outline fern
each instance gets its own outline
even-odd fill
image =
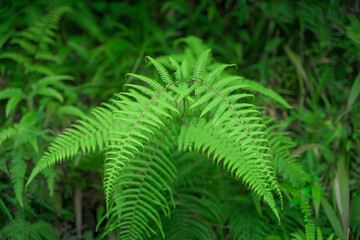
[[[277,174],[281,176],[288,181],[294,186],[304,186],[307,175],[301,165],[298,161],[298,155],[293,155],[292,150],[296,145],[293,140],[289,137],[289,133],[284,131],[284,128],[287,126],[284,124],[275,124],[273,118],[268,118],[265,122],[268,127],[266,131],[268,135],[268,139],[272,150],[273,160],[275,171]]]
[[[24,160],[24,156],[23,149],[20,148],[15,150],[11,153],[10,170],[11,180],[14,189],[15,195],[21,207],[23,207],[24,206],[22,196],[24,184],[26,170],[27,166]]]
[[[310,216],[311,210],[310,211],[310,206],[305,196],[302,196],[300,203],[301,209],[304,215],[304,219],[306,224],[305,227],[306,239],[309,240],[315,240],[315,226],[313,221]]]
[[[271,233],[270,225],[266,223],[263,218],[261,218],[257,212],[252,209],[252,206],[246,203],[241,206],[236,206],[233,210],[232,208],[229,224],[231,227],[230,231],[233,239],[255,239],[253,240],[260,239],[265,239]]]
[[[9,128],[2,129],[0,132],[0,147],[4,141],[5,142],[8,139],[14,136],[16,132],[16,128],[12,127],[7,127]]]
[[[57,59],[51,54],[48,48],[52,45],[54,46],[56,42],[55,39],[56,34],[55,32],[58,28],[59,22],[62,16],[66,12],[70,9],[66,7],[60,7],[52,10],[43,18],[38,21],[27,29],[19,33],[13,38],[10,43],[18,45],[24,53],[14,52],[7,52],[0,54],[0,59],[10,59],[15,61],[21,64],[25,67],[26,73],[32,72],[36,72],[47,75],[52,75],[53,73],[50,69],[43,64],[36,63],[39,61],[53,61]]]
[[[127,91],[116,94],[110,103],[93,110],[92,117],[88,117],[69,128],[55,140],[37,164],[29,177],[27,185],[45,168],[61,161],[72,158],[80,151],[84,153],[106,150],[104,168],[104,185],[108,222],[104,234],[117,229],[120,239],[143,239],[144,234],[149,237],[158,232],[165,237],[161,219],[161,215],[170,217],[171,212],[167,196],[172,199],[178,195],[173,193],[173,186],[177,179],[177,169],[174,157],[186,151],[202,154],[244,183],[264,200],[279,220],[279,216],[275,195],[282,199],[272,164],[272,160],[266,128],[259,113],[251,102],[253,97],[247,90],[251,82],[239,82],[239,77],[231,76],[224,71],[232,65],[212,63],[211,50],[205,50],[197,59],[194,64],[188,64],[194,61],[189,58],[183,59],[179,62],[170,56],[168,60],[174,72],[170,72],[160,62],[150,57],[146,57],[157,71],[159,79],[133,74],[127,75],[138,80],[141,84],[125,84]],[[206,240],[206,225],[199,234]],[[195,55],[190,50],[185,56]],[[173,206],[177,202],[171,199]],[[173,215],[181,214],[181,210]]]
[[[266,174],[273,174],[272,172],[267,173],[268,166],[262,162],[255,159],[253,159],[253,152],[248,152],[246,139],[242,139],[238,140],[239,135],[235,135],[233,138],[229,138],[229,134],[221,129],[217,131],[211,129],[212,123],[208,126],[201,124],[201,127],[197,126],[183,126],[182,130],[187,133],[180,133],[179,140],[179,147],[186,149],[193,145],[194,150],[203,152],[207,151],[207,155],[213,154],[214,161],[219,164],[220,162],[238,179],[243,178],[245,183],[255,192],[264,198],[268,205],[271,207],[275,214],[277,214],[275,201],[271,192],[272,191],[271,186],[277,183],[272,177],[266,180]]]
[[[222,230],[222,215],[219,201],[215,197],[212,192],[208,191],[205,186],[201,187],[183,187],[179,189],[176,196],[177,202],[177,207],[171,213],[171,219],[165,219],[164,228],[166,239],[215,239],[216,232],[214,232],[214,228],[221,232]]]
[[[38,129],[34,127],[35,123],[35,115],[30,113],[24,116],[19,123],[7,128],[0,130],[0,146],[4,147],[5,150],[8,151],[9,160],[9,170],[11,183],[12,183],[15,195],[21,207],[25,206],[24,205],[23,200],[23,194],[25,178],[27,166],[26,162],[29,158],[29,154],[27,152],[30,148],[33,153],[38,153],[37,138],[43,137],[45,131]],[[3,144],[5,143],[10,143],[7,145]],[[11,148],[8,147],[10,144]]]
[[[110,205],[116,204],[116,207],[111,208],[110,214],[113,214],[108,224],[108,229],[112,229],[119,226],[121,239],[127,239],[136,236],[138,239],[140,235],[138,228],[142,228],[150,237],[150,232],[155,233],[154,229],[147,225],[147,221],[150,219],[154,221],[159,229],[162,230],[158,208],[166,215],[164,216],[169,216],[170,210],[168,203],[163,192],[166,191],[172,197],[172,184],[176,178],[176,168],[172,162],[172,153],[174,150],[172,144],[175,141],[173,135],[164,132],[162,135],[154,136],[153,142],[157,142],[156,145],[144,145],[143,151],[139,152],[126,169],[119,177],[115,186],[115,192]],[[119,218],[116,216],[122,216]]]
[[[44,222],[40,221],[33,223],[31,223],[22,219],[16,219],[16,220],[0,229],[0,239],[3,240],[7,239],[18,240],[29,239],[27,240],[51,239],[55,239],[57,238],[56,234],[52,229],[52,227],[48,224]]]
[[[103,149],[107,136],[109,130],[111,126],[111,109],[115,108],[112,105],[106,104],[107,108],[95,108],[92,112],[93,118],[85,117],[84,120],[79,120],[79,124],[74,125],[74,127],[68,129],[53,142],[46,153],[42,157],[32,172],[28,180],[28,183],[32,181],[35,176],[47,167],[56,163],[58,163],[66,159],[74,157],[80,150],[84,153]]]

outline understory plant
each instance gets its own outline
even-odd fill
[[[360,106],[358,101],[360,93],[360,33],[359,9],[350,2],[332,1],[328,2],[275,0],[271,1],[212,1],[207,0],[151,1],[60,1],[0,1],[0,240],[73,239],[283,239],[311,240],[360,239]]]
[[[214,62],[211,56],[211,50],[206,48],[198,38],[189,37],[178,41],[189,45],[182,54],[157,58],[147,57],[148,63],[152,65],[156,71],[152,77],[129,73],[126,77],[132,81],[124,86],[126,90],[117,94],[107,103],[92,110],[92,116],[86,116],[57,137],[36,165],[28,179],[27,186],[31,186],[33,179],[46,168],[60,162],[72,159],[79,154],[89,154],[101,152],[104,157],[103,183],[106,203],[105,226],[101,220],[97,227],[102,230],[104,235],[115,231],[120,239],[153,239],[154,235],[160,238],[173,239],[239,239],[243,238],[260,239],[267,235],[276,234],[270,226],[279,224],[283,200],[276,174],[296,185],[302,182],[303,171],[289,151],[294,146],[286,135],[282,133],[270,118],[262,115],[263,110],[254,105],[254,90],[287,107],[289,106],[284,99],[274,92],[254,82],[233,74],[228,69],[236,66]],[[253,204],[257,207],[250,211],[246,206]],[[241,222],[251,216],[251,221]]]

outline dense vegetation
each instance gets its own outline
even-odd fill
[[[74,1],[1,1],[0,9],[0,239],[264,239],[360,239],[360,56],[360,5],[359,1],[210,1]]]

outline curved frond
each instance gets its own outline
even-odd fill
[[[179,169],[176,161],[189,160],[189,156],[183,152],[196,152],[220,166],[237,180],[241,180],[253,192],[260,196],[279,220],[279,215],[275,195],[282,199],[273,167],[273,156],[278,159],[289,156],[287,148],[273,155],[269,146],[278,144],[284,139],[273,141],[258,111],[251,101],[255,97],[247,91],[252,82],[241,82],[242,78],[230,75],[225,71],[230,65],[213,64],[210,48],[197,55],[189,50],[185,51],[185,59],[175,58],[166,59],[170,62],[164,65],[150,57],[146,57],[157,71],[157,76],[153,77],[131,74],[127,75],[138,80],[142,84],[125,84],[126,90],[116,95],[106,107],[93,109],[93,117],[86,117],[60,135],[36,165],[27,183],[31,182],[36,175],[46,167],[75,156],[78,152],[89,153],[101,150],[106,147],[104,170],[104,187],[108,224],[104,234],[117,229],[120,239],[143,239],[160,232],[161,237],[174,235],[179,228],[163,230],[162,216],[168,217],[172,215],[182,223],[192,224],[197,239],[214,239],[214,229],[223,225],[220,208],[215,204],[217,200],[213,193],[191,185],[177,189],[175,183]],[[171,212],[170,203],[177,207]],[[171,66],[172,72],[168,70],[167,65]],[[187,183],[180,178],[179,183]],[[176,59],[182,60],[181,65]]]
[[[144,233],[149,236],[159,231],[163,236],[162,224],[159,212],[163,212],[165,216],[170,217],[170,209],[167,200],[164,195],[164,191],[168,193],[172,200],[172,183],[175,182],[177,169],[172,162],[172,156],[174,139],[174,135],[168,131],[164,131],[156,135],[151,139],[152,144],[143,144],[143,151],[139,151],[123,173],[117,178],[117,182],[114,188],[114,193],[109,205],[111,206],[108,227],[110,229],[118,228],[120,230],[119,235],[120,239],[132,239],[134,238],[141,239]],[[157,229],[152,228],[150,222],[155,225]]]
[[[72,128],[66,129],[64,133],[58,136],[54,142],[50,146],[47,151],[38,162],[32,172],[26,184],[27,186],[34,178],[37,175],[47,167],[74,157],[80,150],[84,153],[103,149],[107,138],[108,132],[111,127],[112,121],[111,122],[112,115],[111,111],[115,107],[106,103],[107,108],[95,108],[92,112],[93,117],[85,117],[84,120],[79,120],[78,124],[74,124]]]
[[[273,172],[269,167],[270,161],[265,159],[262,160],[257,158],[256,149],[248,150],[255,147],[251,147],[252,141],[247,140],[246,134],[241,134],[230,137],[228,133],[219,128],[213,129],[211,124],[204,125],[203,121],[196,124],[183,125],[182,130],[179,136],[179,148],[182,150],[194,150],[202,153],[212,158],[215,163],[223,165],[225,169],[233,174],[238,179],[242,179],[245,184],[249,186],[251,190],[255,192],[262,197],[264,201],[268,204],[276,216],[279,218],[274,197],[271,191],[276,190],[277,184]],[[265,140],[255,139],[254,141],[259,144],[263,144]],[[242,136],[241,140],[236,142],[239,135]],[[264,154],[261,156],[266,156],[267,152],[259,154]],[[269,149],[265,148],[263,149],[267,151]]]
[[[265,131],[267,131],[269,143],[272,150],[273,160],[275,172],[283,177],[290,182],[295,186],[303,186],[307,177],[305,172],[302,166],[298,161],[298,155],[292,155],[292,150],[296,145],[293,140],[289,137],[289,133],[283,131],[282,126],[274,123],[274,119],[266,119],[266,125],[270,127]]]

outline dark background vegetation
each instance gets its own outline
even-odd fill
[[[24,183],[35,163],[55,137],[93,107],[107,100],[114,94],[123,90],[123,85],[132,79],[125,79],[125,74],[129,72],[142,74],[152,72],[143,59],[148,55],[156,57],[177,52],[176,39],[192,35],[199,37],[213,50],[212,54],[219,62],[234,63],[238,66],[237,74],[255,80],[283,96],[294,109],[286,109],[260,96],[256,100],[266,108],[265,113],[277,119],[291,135],[297,146],[294,151],[301,154],[299,158],[307,174],[305,187],[298,190],[307,195],[311,201],[311,215],[316,227],[317,239],[328,238],[359,239],[360,187],[360,108],[358,96],[360,91],[360,5],[359,0],[347,1],[244,1],[213,1],[209,0],[189,1],[82,1],[68,0],[36,1],[0,1],[0,232],[28,228],[48,230],[50,225],[60,239],[96,239],[101,235],[95,232],[95,226],[105,211],[101,180],[102,164],[100,160],[82,163],[79,158],[56,167],[57,176],[50,179],[56,183],[51,195],[45,178],[37,177],[37,191],[22,192]],[[46,25],[55,8],[63,10],[58,21],[48,28],[53,34],[51,39],[40,39],[45,33],[33,31],[32,40],[26,33],[40,24]],[[300,219],[290,232],[280,228],[278,234],[270,239],[287,239],[297,236],[300,240],[306,223]],[[39,79],[55,75],[65,76],[58,81],[39,84]],[[292,198],[288,204],[296,211],[302,212],[297,207],[300,199]],[[76,218],[80,202],[82,202],[82,221]],[[55,170],[46,172],[48,176],[55,176]]]

